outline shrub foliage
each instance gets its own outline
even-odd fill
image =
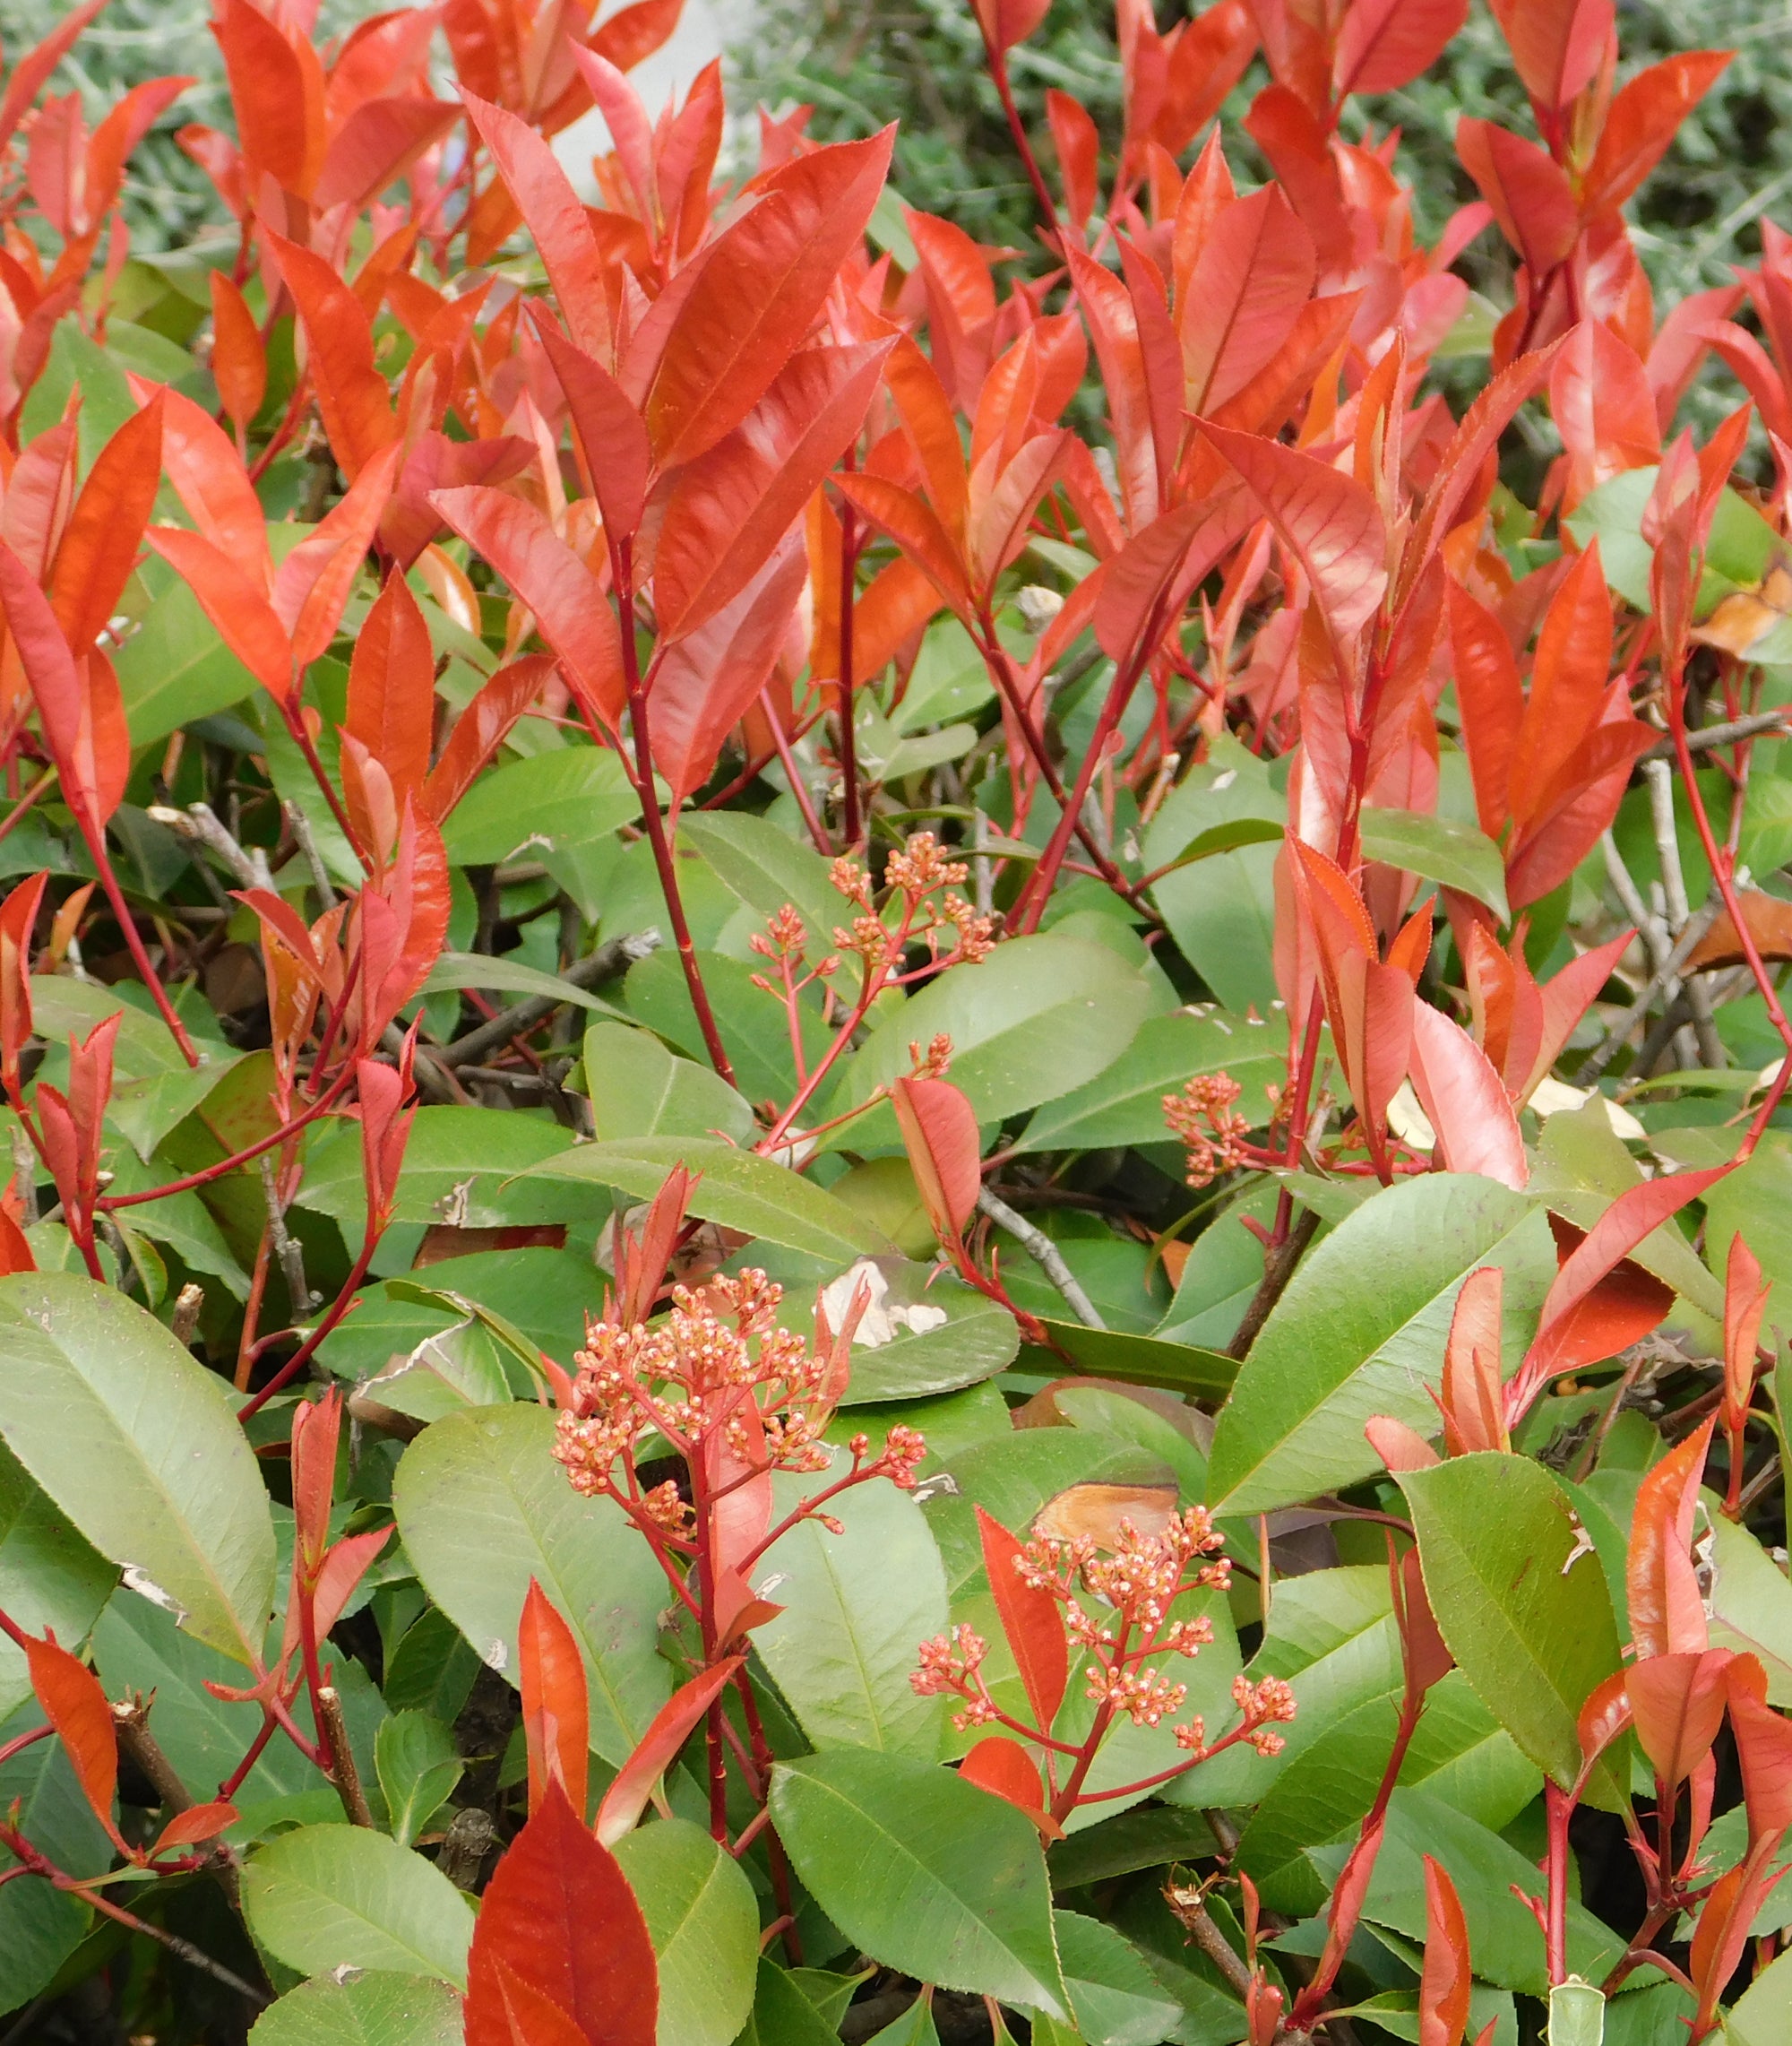
[[[1457,121],[1461,204],[1403,186],[1383,114],[1457,48],[1463,0],[1224,1],[1170,30],[1120,0],[1113,128],[1055,86],[1031,119],[1012,95],[1044,0],[983,0],[965,21],[1034,212],[1020,251],[892,198],[889,129],[825,143],[767,114],[751,177],[722,178],[719,70],[655,116],[627,81],[679,10],[454,0],[322,37],[302,0],[217,6],[228,109],[175,131],[237,230],[209,255],[137,256],[120,200],[134,149],[181,114],[182,78],[140,82],[96,123],[50,77],[100,13],[93,0],[14,58],[1,97],[0,1075],[11,1161],[0,1219],[0,2002],[31,2035],[521,2046],[983,2041],[1113,2046],[1792,2039],[1780,1877],[1792,1814],[1792,1596],[1785,1569],[1789,1171],[1792,776],[1780,688],[1792,660],[1792,242],[1764,220],[1760,265],[1727,281],[1644,268],[1630,218],[1729,57],[1624,58],[1609,0],[1499,0],[1498,46],[1527,113]],[[550,140],[595,103],[614,144],[582,204]],[[1267,181],[1245,189],[1214,118],[1234,97]]]

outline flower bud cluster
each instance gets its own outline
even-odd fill
[[[1224,1072],[1195,1075],[1186,1082],[1181,1092],[1162,1097],[1165,1122],[1187,1152],[1187,1181],[1193,1187],[1205,1187],[1222,1173],[1248,1161],[1245,1146],[1252,1124],[1234,1107],[1242,1093],[1241,1085]]]

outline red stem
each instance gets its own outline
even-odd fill
[[[320,1345],[344,1317],[367,1271],[383,1230],[375,1229],[371,1216],[362,1248],[338,1296],[291,1359],[277,1372],[271,1380],[238,1411],[237,1420],[244,1424],[305,1368]]]
[[[843,784],[841,830],[848,850],[858,845],[862,833],[854,719],[854,623],[857,548],[856,514],[849,501],[842,507],[840,566],[839,669],[837,679],[840,728],[840,749]],[[854,466],[850,449],[845,465],[849,470]]]

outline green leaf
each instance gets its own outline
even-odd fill
[[[560,976],[541,971],[511,957],[445,951],[439,954],[420,991],[423,995],[473,988],[543,997],[595,1012],[607,1011],[607,1002]]]
[[[1375,1194],[1306,1255],[1244,1362],[1214,1434],[1210,1473],[1215,1509],[1233,1514],[1271,1510],[1369,1476],[1381,1467],[1361,1431],[1371,1416],[1387,1413],[1426,1432],[1435,1432],[1435,1411],[1427,1388],[1441,1384],[1443,1345],[1460,1283],[1476,1266],[1498,1264],[1506,1270],[1505,1317],[1508,1343],[1521,1351],[1521,1332],[1555,1274],[1555,1261],[1545,1216],[1521,1195],[1475,1175],[1428,1174]]]
[[[427,1974],[463,1990],[474,1913],[469,1902],[432,1862],[375,1831],[346,1824],[302,1826],[259,1849],[244,1869],[244,1911],[254,1935],[277,1959],[307,1975],[326,1975],[344,1967]]]
[[[249,2033],[253,2046],[461,2046],[464,2021],[460,1999],[447,1984],[434,1976],[372,1970],[340,1982],[327,1979],[305,1982],[264,2011]]]
[[[884,1258],[878,1262],[890,1283],[889,1302],[938,1308],[948,1317],[943,1325],[919,1330],[898,1325],[890,1341],[873,1346],[856,1339],[852,1351],[849,1401],[857,1403],[916,1400],[986,1382],[1013,1361],[1020,1345],[1019,1327],[1009,1310],[952,1277],[941,1275],[941,1268]]]
[[[808,1999],[790,1972],[764,1958],[757,1964],[756,1991],[751,2014],[737,2046],[837,2046],[840,2035],[837,2024],[830,2024]],[[887,2039],[887,2032],[876,2036]]]
[[[410,1352],[393,1359],[384,1370],[359,1383],[366,1400],[426,1424],[467,1408],[507,1404],[515,1395],[492,1335],[470,1317],[445,1330],[426,1336]]]
[[[740,1091],[750,1102],[788,1101],[797,1085],[784,1002],[754,984],[754,974],[763,961],[750,965],[719,952],[699,949],[696,962]],[[707,1052],[677,954],[667,946],[635,963],[625,983],[628,1013],[694,1060],[707,1064]],[[806,998],[797,1005],[806,1060],[812,1068],[831,1041],[816,1006]]]
[[[1792,1953],[1784,1953],[1758,1975],[1727,2015],[1726,2033],[1733,2046],[1792,2046]]]
[[[553,1455],[555,1416],[538,1406],[472,1409],[433,1423],[403,1454],[393,1483],[393,1503],[405,1550],[425,1588],[490,1667],[517,1683],[516,1633],[530,1579],[533,1576],[581,1640],[590,1688],[591,1747],[606,1760],[620,1767],[672,1690],[672,1669],[657,1653],[658,1616],[671,1593],[650,1550],[611,1499],[577,1495]]]
[[[1063,1360],[1047,1362],[1060,1350],[1077,1369],[1127,1384],[1166,1390],[1193,1397],[1220,1400],[1230,1391],[1241,1369],[1236,1360],[1195,1344],[1123,1331],[1090,1329],[1081,1323],[1047,1317],[1038,1317],[1054,1347],[1054,1352],[1030,1347],[1024,1352],[1031,1368],[1063,1370]]]
[[[1191,1076],[1225,1070],[1243,1087],[1242,1111],[1259,1119],[1268,1115],[1262,1083],[1287,1078],[1283,1032],[1255,1018],[1245,1020],[1208,1009],[1148,1017],[1125,1051],[1092,1082],[1048,1101],[1033,1117],[1017,1146],[1021,1151],[1075,1150],[1170,1142],[1163,1105],[1165,1094],[1175,1094]]]
[[[1068,2016],[1051,1923],[1048,1887],[1037,1831],[1022,1813],[934,1765],[869,1750],[839,1749],[776,1766],[771,1800],[773,1822],[800,1878],[823,1912],[872,1959],[943,1987],[991,1996],[1057,2018]]]
[[[926,1045],[937,1034],[949,1035],[954,1048],[950,1078],[966,1093],[980,1123],[993,1122],[1037,1105],[1047,1093],[1089,1083],[1124,1052],[1153,1005],[1152,988],[1142,974],[1129,972],[1107,945],[1047,932],[1007,942],[981,962],[951,966],[906,1002],[881,1013],[868,1040],[847,1060],[828,1112],[840,1113],[911,1069],[910,1042]],[[894,1118],[885,1103],[828,1141],[855,1149],[895,1143]]]
[[[1247,846],[1280,842],[1285,835],[1285,825],[1271,818],[1245,816],[1219,823],[1199,832],[1165,871],[1174,872],[1216,855]]]
[[[117,1584],[118,1572],[80,1535],[9,1450],[0,1444],[0,1606],[24,1632],[39,1636],[52,1627],[61,1644],[73,1649],[85,1639]],[[33,1696],[24,1656],[9,1638],[0,1637],[0,1721]]]
[[[1407,810],[1365,807],[1360,819],[1363,851],[1369,858],[1469,895],[1491,909],[1503,924],[1511,915],[1505,892],[1503,859],[1498,847],[1475,826],[1444,817]]]
[[[672,1169],[681,1164],[702,1178],[692,1196],[692,1211],[703,1218],[840,1266],[892,1247],[876,1229],[826,1192],[786,1166],[711,1137],[650,1136],[582,1144],[525,1169],[530,1180],[547,1179],[608,1186],[643,1201],[653,1197]]]
[[[224,711],[255,692],[255,678],[222,641],[187,584],[166,563],[153,556],[141,563],[136,573],[151,601],[136,632],[126,637],[113,655],[134,748],[146,747],[190,721]]]
[[[826,1508],[844,1530],[836,1535],[814,1520],[804,1521],[782,1536],[754,1570],[754,1581],[784,1611],[754,1632],[754,1646],[816,1748],[855,1746],[935,1758],[939,1753],[944,1714],[939,1699],[917,1696],[909,1682],[919,1642],[944,1631],[948,1619],[947,1585],[935,1538],[920,1506],[888,1481],[877,1480],[845,1493]],[[775,1519],[781,1520],[806,1495],[845,1474],[850,1462],[837,1449],[829,1472],[774,1481]]]
[[[444,843],[454,864],[495,865],[536,845],[549,854],[564,852],[608,836],[639,816],[639,804],[619,756],[610,749],[577,744],[509,762],[480,778],[442,825]]]
[[[115,1859],[111,1844],[80,1789],[65,1751],[58,1740],[35,1742],[0,1765],[0,1809],[11,1817],[16,1799],[18,1828],[41,1853],[75,1878],[90,1878],[107,1871]],[[19,1878],[0,1886],[0,2008],[16,2009],[47,1987],[88,1931],[92,1919],[80,1900],[40,1880]],[[34,1699],[0,1722],[0,1744],[42,1725],[44,1714]],[[12,1869],[13,1857],[0,1848],[0,1871]]]
[[[676,1817],[639,1828],[618,1843],[615,1852],[642,1908],[659,1964],[659,2003],[658,2035],[662,2046],[730,2046],[754,2006],[758,1957],[759,1911],[751,1883],[738,1863],[698,1826]]]
[[[756,1133],[753,1111],[745,1099],[709,1067],[675,1055],[648,1031],[612,1022],[599,1022],[586,1031],[582,1061],[597,1135],[605,1141],[658,1136],[705,1137],[719,1134],[745,1144]]]
[[[511,1185],[515,1177],[573,1149],[572,1133],[526,1112],[448,1104],[417,1109],[400,1179],[394,1219],[401,1222],[496,1227],[579,1220],[590,1203],[535,1178]],[[334,1219],[358,1234],[365,1219],[366,1201],[358,1126],[333,1125],[310,1145],[298,1204]]]
[[[123,1570],[127,1585],[176,1611],[192,1635],[243,1663],[255,1660],[273,1601],[275,1546],[267,1496],[254,1458],[234,1415],[228,1383],[204,1368],[140,1306],[82,1275],[28,1273],[0,1279],[0,1341],[7,1358],[0,1377],[0,1437],[94,1549]]]
[[[1781,1707],[1792,1705],[1792,1589],[1783,1567],[1773,1560],[1749,1530],[1712,1510],[1709,1518],[1715,1543],[1710,1601],[1712,1645],[1758,1656],[1766,1673],[1768,1701]]]
[[[1615,476],[1589,494],[1565,524],[1582,548],[1597,533],[1607,585],[1645,613],[1650,608],[1653,548],[1641,534],[1643,518],[1659,470],[1654,464]],[[1770,524],[1731,488],[1719,493],[1707,546],[1694,614],[1703,618],[1725,595],[1759,583],[1780,543]],[[1750,660],[1788,658],[1778,646],[1751,651]]]
[[[375,1740],[375,1762],[379,1785],[385,1800],[391,1830],[401,1845],[410,1846],[426,1823],[452,1793],[464,1770],[448,1726],[429,1713],[412,1710],[395,1713],[380,1725]]]
[[[1179,2007],[1165,1993],[1142,1957],[1123,1935],[1098,1920],[1060,1909],[1053,1915],[1064,1976],[1078,2033],[1089,2046],[1159,2046],[1181,2016]]]
[[[831,885],[829,862],[767,818],[739,811],[694,812],[680,819],[679,836],[701,855],[728,889],[760,920],[774,916],[787,904],[795,908],[804,921],[808,937],[807,955],[813,965],[832,952],[832,929],[851,920],[852,908]]]
[[[1556,1478],[1541,1465],[1520,1456],[1486,1452],[1459,1457],[1399,1479],[1412,1513],[1427,1593],[1443,1638],[1469,1683],[1524,1752],[1564,1788],[1572,1782],[1581,1765],[1576,1715],[1594,1688],[1620,1666],[1617,1627],[1600,1564]],[[1621,1794],[1608,1786],[1596,1802]]]

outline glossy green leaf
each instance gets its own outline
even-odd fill
[[[1444,1639],[1470,1684],[1525,1754],[1565,1788],[1581,1766],[1576,1716],[1593,1688],[1619,1667],[1618,1629],[1599,1561],[1554,1474],[1526,1458],[1484,1451],[1400,1477],[1418,1540],[1427,1595]],[[1622,1794],[1595,1776],[1596,1802]]]
[[[425,995],[469,988],[541,997],[595,1012],[603,1012],[609,1006],[604,1000],[561,977],[506,956],[446,951],[439,954],[420,991]]]
[[[1151,1008],[1151,990],[1144,976],[1128,973],[1108,947],[1081,938],[1047,933],[1005,943],[983,962],[950,967],[905,1003],[884,1012],[863,1046],[847,1060],[828,1111],[839,1113],[911,1069],[910,1042],[926,1045],[937,1033],[949,1035],[954,1048],[950,1078],[968,1096],[981,1124],[1036,1106],[1047,1092],[1083,1085],[1124,1053]],[[854,1149],[895,1142],[894,1118],[884,1105],[830,1140]]]
[[[693,812],[681,819],[678,835],[699,853],[729,891],[762,922],[789,904],[803,919],[808,937],[806,954],[813,965],[833,951],[832,929],[850,922],[853,907],[830,885],[830,864],[806,843],[791,836],[768,818],[737,811]]]
[[[1193,1075],[1225,1071],[1243,1087],[1239,1111],[1259,1121],[1268,1117],[1263,1084],[1286,1080],[1285,1033],[1279,1025],[1207,1010],[1184,1010],[1146,1019],[1124,1053],[1091,1082],[1050,1100],[1035,1113],[1020,1142],[1021,1151],[1091,1149],[1117,1144],[1140,1145],[1171,1141],[1162,1102]]]
[[[661,2046],[730,2046],[754,2006],[758,1955],[759,1912],[751,1884],[738,1863],[701,1828],[687,1820],[676,1818],[639,1828],[617,1844],[616,1853],[642,1907],[659,1964],[659,2037]]]
[[[1727,2015],[1727,2037],[1737,2046],[1792,2046],[1792,1953],[1782,1954],[1757,1976]]]
[[[591,1747],[619,1767],[673,1689],[672,1668],[657,1653],[658,1616],[671,1593],[650,1550],[611,1499],[579,1496],[552,1455],[555,1417],[537,1405],[471,1409],[433,1423],[404,1453],[393,1485],[393,1502],[405,1550],[425,1588],[490,1667],[517,1683],[516,1630],[532,1576],[575,1631],[584,1655],[590,1695]]]
[[[1510,1362],[1522,1351],[1521,1334],[1554,1276],[1555,1261],[1546,1218],[1521,1196],[1478,1176],[1434,1174],[1402,1182],[1370,1198],[1305,1256],[1246,1358],[1215,1431],[1210,1475],[1215,1508],[1233,1513],[1272,1510],[1370,1475],[1381,1467],[1362,1430],[1370,1417],[1385,1413],[1429,1433],[1437,1424],[1429,1390],[1441,1382],[1443,1344],[1460,1283],[1476,1266],[1496,1264],[1505,1268],[1505,1329]]]
[[[1712,1645],[1757,1655],[1767,1675],[1769,1702],[1783,1708],[1792,1704],[1792,1588],[1783,1567],[1774,1561],[1747,1528],[1723,1517],[1708,1500],[1714,1547],[1710,1602]]]
[[[1038,1317],[1055,1350],[1029,1349],[1027,1360],[1036,1368],[1062,1370],[1065,1358],[1077,1368],[1090,1375],[1207,1400],[1222,1400],[1232,1388],[1241,1368],[1236,1360],[1201,1345],[1112,1329],[1091,1329],[1081,1323],[1048,1316]]]
[[[1090,2046],[1159,2046],[1180,2016],[1179,2007],[1166,1995],[1142,1958],[1123,1935],[1098,1919],[1059,1909],[1053,1915],[1062,1966],[1078,2034]]]
[[[461,2001],[452,1988],[435,1976],[370,1970],[339,1982],[327,1978],[304,1982],[265,2010],[249,2032],[253,2046],[461,2046],[464,2028]]]
[[[839,1497],[827,1508],[844,1531],[837,1535],[812,1518],[781,1537],[754,1570],[753,1582],[784,1611],[754,1633],[755,1649],[815,1748],[862,1746],[933,1759],[939,1753],[944,1714],[940,1699],[917,1696],[909,1682],[919,1642],[944,1631],[949,1615],[945,1578],[935,1537],[921,1506],[889,1481],[878,1479]],[[783,1519],[803,1498],[847,1473],[850,1460],[837,1449],[828,1472],[774,1482],[774,1519]]]
[[[852,1349],[849,1403],[874,1403],[915,1400],[988,1381],[1013,1360],[1020,1345],[1019,1325],[1006,1308],[943,1272],[938,1265],[926,1266],[885,1258],[878,1260],[889,1283],[889,1304],[932,1308],[948,1317],[941,1325],[917,1329],[897,1322],[887,1341],[873,1345],[863,1341],[863,1325]]]
[[[1493,911],[1503,924],[1510,917],[1505,891],[1503,859],[1497,845],[1472,825],[1441,816],[1405,810],[1366,807],[1361,813],[1360,826],[1364,856],[1469,895]]]
[[[713,1138],[656,1135],[577,1145],[526,1169],[529,1184],[553,1181],[613,1187],[642,1201],[652,1198],[674,1167],[682,1164],[701,1178],[691,1197],[692,1212],[708,1220],[841,1266],[891,1247],[879,1231],[822,1188],[780,1163]]]
[[[0,1342],[8,1360],[0,1377],[0,1438],[95,1550],[122,1569],[126,1585],[175,1611],[194,1637],[246,1664],[258,1654],[273,1599],[275,1543],[266,1490],[233,1410],[229,1388],[134,1301],[82,1276],[29,1273],[0,1280]]]
[[[573,1150],[573,1133],[530,1113],[450,1104],[418,1109],[400,1177],[396,1222],[478,1228],[567,1222],[590,1212],[590,1204],[544,1179],[516,1177]],[[310,1144],[298,1204],[332,1217],[357,1235],[364,1224],[366,1200],[358,1126],[333,1125]]]
[[[444,842],[453,862],[478,865],[497,864],[535,846],[550,854],[585,845],[613,833],[639,816],[639,805],[618,755],[608,749],[576,744],[511,762],[479,778],[443,825]]]
[[[771,1793],[772,1818],[798,1875],[819,1905],[868,1956],[917,1977],[1062,2017],[1067,2016],[1038,1832],[1021,1812],[933,1765],[871,1750],[842,1748],[777,1765]]]
[[[830,2024],[806,1996],[790,1972],[768,1959],[760,1959],[757,1968],[756,1992],[751,2015],[739,2036],[737,2046],[828,2046],[840,2038],[838,2025]]]
[[[17,1800],[16,1825],[38,1850],[73,1876],[90,1878],[111,1868],[116,1854],[82,1793],[61,1742],[47,1740],[32,1744],[0,1765],[0,1809],[10,1815]],[[0,1884],[0,2006],[13,2009],[45,1990],[91,1925],[91,1914],[78,1899],[40,1880],[20,1878]],[[43,1724],[44,1714],[34,1699],[0,1721],[0,1744]],[[10,1853],[0,1848],[0,1874],[14,1866]]]
[[[582,1058],[597,1137],[607,1142],[652,1136],[705,1137],[720,1135],[738,1144],[749,1141],[756,1130],[752,1109],[744,1098],[706,1066],[676,1056],[648,1032],[609,1021],[593,1024],[585,1034]]]
[[[375,1763],[379,1786],[385,1801],[391,1832],[401,1845],[410,1846],[426,1822],[452,1793],[464,1770],[449,1727],[427,1712],[411,1710],[396,1713],[381,1724],[375,1739]]]
[[[379,1833],[346,1824],[302,1826],[258,1850],[242,1876],[244,1907],[252,1933],[278,1960],[308,1976],[327,1975],[343,1967],[427,1974],[463,1990],[473,1921],[471,1904],[431,1862]]]
[[[84,1640],[118,1583],[118,1570],[87,1542],[12,1453],[0,1443],[0,1606],[25,1633],[40,1636],[52,1627],[62,1644],[73,1648]],[[0,1637],[0,1721],[32,1696],[24,1655],[8,1638]]]

